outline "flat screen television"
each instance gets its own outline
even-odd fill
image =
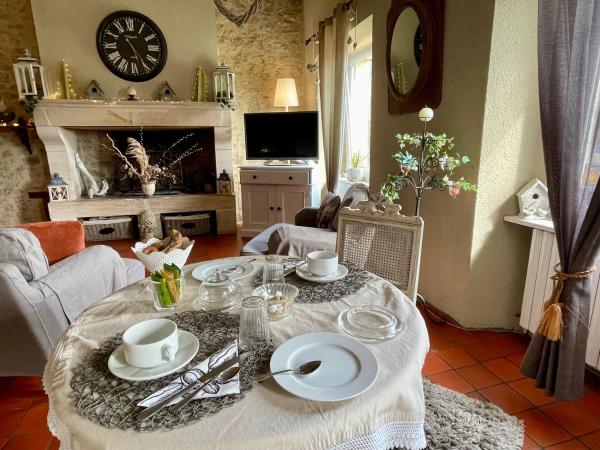
[[[244,117],[245,125],[246,159],[251,160],[318,160],[318,111],[303,111],[305,112],[246,113]]]

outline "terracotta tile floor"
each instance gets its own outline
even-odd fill
[[[600,449],[600,378],[588,373],[584,398],[574,402],[556,402],[533,387],[532,381],[524,378],[519,373],[518,368],[529,340],[527,336],[510,333],[497,333],[485,331],[466,332],[447,325],[437,325],[426,319],[431,341],[431,349],[423,369],[423,374],[435,382],[480,400],[493,402],[508,412],[525,421],[526,437],[523,449],[567,450],[572,449]],[[51,436],[46,425],[47,402],[39,377],[0,378],[0,450],[53,450],[58,448],[58,441]],[[239,237],[230,236],[206,236],[197,238],[190,259],[193,262],[237,255],[243,243]],[[133,241],[116,241],[109,244],[123,256],[132,256],[129,249]]]

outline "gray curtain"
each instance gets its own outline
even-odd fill
[[[596,186],[600,173],[600,131],[599,127],[600,99],[600,1],[588,0],[539,0],[538,35],[539,91],[543,144],[550,202],[562,271],[568,274],[583,271],[594,265],[600,244],[600,189]],[[526,354],[520,370],[523,374],[536,380],[536,386],[559,399],[574,400],[582,396],[590,307],[590,280],[567,280],[560,299],[564,323],[561,341],[550,341],[536,332]]]
[[[338,179],[342,149],[345,142],[344,103],[347,95],[346,76],[348,25],[344,4],[340,3],[336,7],[332,18],[319,23],[319,97],[327,188],[331,192],[335,192]]]

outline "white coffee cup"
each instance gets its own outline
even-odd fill
[[[315,251],[310,253],[306,256],[306,260],[308,267],[308,271],[312,274],[319,276],[324,276],[336,273],[338,269],[338,256],[335,252],[327,251]]]
[[[151,368],[170,361],[174,359],[179,347],[179,340],[177,326],[173,321],[166,319],[151,319],[136,324],[127,329],[123,335],[123,347],[126,361],[129,365],[141,368]]]

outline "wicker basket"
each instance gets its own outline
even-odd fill
[[[132,217],[124,217],[110,217],[83,219],[82,223],[84,227],[85,237],[85,241],[102,241],[134,238],[134,222]]]
[[[171,229],[177,229],[183,236],[187,236],[207,234],[211,234],[211,225],[210,214],[206,213],[200,213],[202,214],[182,215],[171,215],[162,217],[164,234],[168,235]]]

